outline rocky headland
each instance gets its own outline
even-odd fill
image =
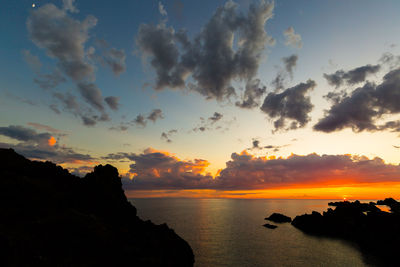
[[[110,165],[96,166],[93,171],[82,178],[72,175],[66,170],[50,162],[41,162],[31,161],[18,154],[11,149],[0,149],[0,250],[2,254],[0,266],[194,266],[194,256],[190,245],[165,224],[156,225],[149,221],[143,221],[136,214],[136,208],[129,203],[124,193],[117,169]]]
[[[388,198],[377,202],[362,203],[358,201],[351,202],[347,201],[339,202],[332,202],[328,205],[336,208],[330,208],[322,214],[314,211],[310,214],[306,214],[295,217],[292,222],[293,226],[309,234],[339,238],[351,241],[357,244],[366,257],[372,256],[377,259],[386,266],[395,266],[399,263],[398,248],[398,244],[400,244],[400,203],[392,198]],[[390,207],[390,212],[381,211],[376,205],[386,205]]]

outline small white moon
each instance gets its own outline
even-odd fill
[[[32,4],[33,9],[36,5],[34,4]]]

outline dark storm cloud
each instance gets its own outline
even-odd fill
[[[246,85],[246,87],[244,93],[242,97],[242,101],[238,101],[234,104],[239,107],[246,109],[251,109],[259,106],[260,105],[260,101],[262,97],[266,92],[266,87],[261,85],[259,79],[249,81]]]
[[[381,126],[377,125],[378,119],[385,115],[396,114],[400,113],[400,68],[388,72],[383,78],[383,81],[378,85],[368,82],[363,86],[356,89],[349,94],[345,93],[341,95],[336,95],[333,105],[326,112],[325,116],[314,126],[314,130],[326,132],[331,132],[350,127],[353,131],[358,132],[366,130],[371,131],[391,129],[395,130],[397,125],[394,121]]]
[[[282,60],[284,63],[285,68],[288,73],[289,73],[292,78],[293,74],[293,70],[297,63],[298,57],[298,56],[294,54],[290,56],[282,58]]]
[[[290,46],[294,48],[302,48],[302,39],[300,34],[295,33],[294,28],[292,27],[290,27],[283,32],[285,33],[283,33],[286,39],[285,41],[285,45]]]
[[[172,142],[171,137],[172,135],[177,133],[179,131],[175,129],[171,129],[173,130],[169,130],[168,132],[163,132],[161,135],[161,139],[167,142],[167,143],[171,143]]]
[[[118,110],[119,106],[119,97],[111,96],[109,96],[104,99],[104,100],[111,109],[115,111]]]
[[[364,66],[353,69],[349,71],[339,70],[332,74],[324,74],[324,77],[330,85],[337,87],[339,87],[345,84],[350,85],[354,85],[358,83],[363,82],[365,81],[368,75],[377,73],[381,68],[381,66],[379,65],[369,65],[369,64]]]
[[[306,96],[309,91],[315,88],[316,84],[313,80],[309,80],[305,83],[301,83],[280,93],[269,93],[266,97],[263,104],[260,109],[264,112],[271,118],[279,118],[274,123],[275,130],[283,129],[287,130],[300,128],[305,126],[311,119],[308,114],[313,109],[313,105],[311,104],[310,97]],[[286,127],[286,120],[291,120],[290,126]]]
[[[272,40],[264,30],[265,22],[272,17],[273,4],[262,2],[258,5],[251,4],[247,15],[237,11],[237,5],[231,1],[218,8],[199,34],[190,41],[185,31],[176,31],[171,27],[167,27],[163,22],[158,25],[141,24],[136,39],[136,44],[142,53],[150,57],[150,63],[155,70],[157,75],[155,89],[159,90],[166,87],[173,88],[183,88],[187,87],[191,90],[195,90],[209,99],[214,98],[218,100],[225,100],[236,93],[230,82],[236,79],[249,81],[256,75],[260,62],[262,53],[266,45],[270,44]],[[236,34],[240,43],[237,49],[233,50],[233,41]],[[196,83],[186,85],[186,79],[190,74]]]

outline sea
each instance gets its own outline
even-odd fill
[[[137,209],[139,217],[145,220],[150,220],[157,224],[165,223],[190,244],[195,256],[195,266],[199,267],[228,266],[363,266],[374,266],[376,261],[368,255],[363,254],[359,249],[356,244],[338,239],[312,236],[304,233],[288,223],[278,224],[277,229],[269,229],[262,226],[267,222],[263,219],[275,212],[282,213],[293,218],[298,215],[315,211],[321,212],[327,209],[329,200],[315,200],[227,199],[199,199],[150,198],[146,199],[130,199],[130,201]]]

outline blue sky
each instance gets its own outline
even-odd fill
[[[184,28],[192,49],[206,54],[206,46],[195,46],[196,38],[205,43],[208,39],[202,35],[218,8],[228,10],[231,3],[224,1],[186,1],[180,0],[156,1],[13,1],[5,0],[0,11],[0,104],[0,143],[4,146],[11,146],[33,158],[46,159],[46,148],[58,155],[58,163],[77,172],[80,165],[111,162],[124,173],[130,170],[130,160],[110,160],[106,155],[119,152],[140,154],[149,147],[172,154],[183,160],[206,159],[210,165],[205,169],[213,175],[230,161],[232,153],[245,151],[256,156],[288,156],[292,154],[306,155],[311,153],[364,155],[370,158],[379,157],[390,163],[398,164],[398,132],[394,128],[382,127],[384,123],[399,119],[397,109],[382,112],[369,118],[375,125],[361,129],[354,116],[331,131],[314,130],[313,126],[326,116],[333,105],[324,96],[331,92],[347,89],[347,94],[369,82],[381,83],[384,75],[397,67],[396,58],[399,53],[400,37],[400,2],[393,1],[275,1],[265,22],[251,22],[252,16],[246,17],[253,4],[259,10],[264,2],[244,0],[236,2],[235,15],[239,18],[234,33],[232,51],[237,52],[241,46],[240,38],[249,43],[256,41],[245,35],[256,24],[261,26],[261,48],[253,48],[252,57],[257,63],[253,74],[245,73],[244,65],[232,66],[232,74],[227,74],[228,85],[233,86],[237,94],[236,98],[227,97],[216,88],[200,88],[212,77],[205,77],[207,63],[212,67],[212,58],[198,57],[182,86],[162,86],[161,91],[154,88],[159,77],[151,60],[157,59],[160,64],[166,57],[155,54],[158,44],[146,39],[140,43],[140,28],[147,24],[147,35],[151,29],[173,30],[173,45],[177,47],[179,61],[184,55],[183,43],[179,43],[177,33]],[[51,5],[66,19],[82,24],[90,14],[98,20],[77,37],[86,39],[81,42],[82,64],[91,69],[88,75],[78,79],[62,67],[62,57],[67,54],[54,55],[50,43],[57,37],[34,35],[47,27],[41,19],[52,15],[43,11]],[[312,103],[310,110],[302,106],[307,118],[287,115],[292,106],[273,111],[271,106],[259,110],[269,94],[273,97],[310,80],[316,84],[293,98],[297,104]],[[379,65],[379,71],[368,72],[362,81],[336,88],[323,76],[341,70],[345,72],[367,65]],[[56,148],[47,148],[30,140],[23,140],[10,130],[10,125],[20,126],[19,131],[30,129],[38,133],[48,132],[57,138]],[[265,88],[252,108],[241,108],[234,104],[241,101],[246,84],[259,78],[258,89]],[[62,81],[44,90],[35,80],[57,71]],[[79,163],[61,159],[67,150],[88,157]],[[73,95],[79,106],[74,111],[63,106],[60,96],[65,97]],[[280,118],[272,113],[285,114],[286,126],[276,127],[273,122]],[[116,97],[119,106],[114,110],[103,99],[109,96]],[[290,73],[281,59],[296,56]],[[288,42],[288,35],[283,34],[291,27],[298,42]],[[283,88],[277,88],[272,82],[280,73],[283,78]],[[392,55],[391,63],[379,61],[384,53]],[[154,110],[161,110],[162,115],[152,120],[148,118]],[[93,85],[97,89],[79,89],[81,83]],[[90,117],[92,125],[84,125],[83,116]],[[60,30],[54,33],[62,39],[67,31]],[[112,72],[111,64],[116,64],[123,69]],[[141,124],[133,121],[142,115],[145,122]],[[43,27],[36,32],[28,27],[30,19],[32,27]],[[227,73],[224,69],[215,66],[214,72]],[[62,21],[53,17],[46,23],[56,23]],[[298,123],[296,129],[289,129],[291,122]],[[35,154],[32,150],[41,149],[42,154]],[[258,141],[259,147],[255,147],[253,141]],[[191,83],[198,89],[190,89]]]

